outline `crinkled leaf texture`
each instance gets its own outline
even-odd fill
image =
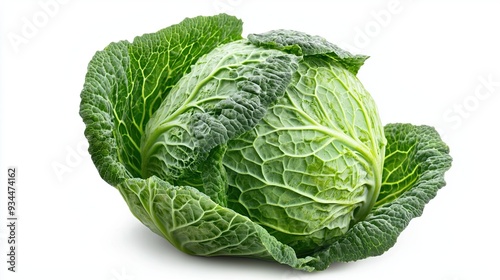
[[[421,214],[425,205],[445,183],[443,174],[452,166],[448,148],[433,128],[408,124],[391,124],[382,129],[373,102],[354,76],[367,57],[352,55],[321,38],[283,29],[241,39],[242,22],[232,16],[219,15],[211,17],[195,17],[155,33],[137,37],[132,43],[124,41],[112,44],[96,54],[90,63],[81,97],[80,113],[86,125],[85,133],[90,145],[89,151],[102,178],[120,191],[131,211],[143,224],[172,243],[177,248],[189,254],[204,256],[242,256],[276,261],[304,271],[325,270],[331,263],[352,261],[381,254],[394,245],[398,236],[411,220]],[[333,151],[317,153],[334,141],[312,142],[309,147],[320,147],[310,153],[318,158],[335,156],[335,150],[351,155],[353,160],[344,162],[355,166],[361,181],[350,187],[366,186],[370,191],[357,190],[359,201],[349,207],[342,231],[314,250],[298,252],[296,243],[285,241],[255,216],[247,215],[249,210],[239,210],[228,189],[238,180],[237,161],[252,160],[263,151],[260,147],[242,153],[247,142],[257,135],[269,135],[296,121],[286,114],[289,109],[307,119],[307,133],[277,134],[278,138],[283,136],[325,139],[334,135],[340,144]],[[350,97],[332,102],[328,98],[308,101],[304,93],[305,103],[316,104],[310,108],[295,106],[293,95],[305,90],[321,73],[307,70],[323,67],[336,75],[331,86],[316,85],[319,91],[334,92],[343,87],[349,88]],[[331,109],[331,122],[322,123],[324,106]],[[363,209],[359,215],[351,213],[359,207]],[[300,141],[295,140],[288,143],[300,146]],[[269,125],[271,133],[261,133]]]
[[[354,225],[344,236],[331,246],[315,254],[316,260],[311,265],[317,269],[323,269],[333,262],[348,262],[382,254],[396,243],[397,238],[413,218],[418,217],[422,214],[424,207],[431,199],[435,197],[439,189],[445,185],[444,174],[451,166],[452,159],[449,154],[449,148],[442,140],[434,128],[427,126],[416,126],[409,124],[391,124],[384,126],[388,144],[386,148],[382,188],[381,193],[385,194],[377,203],[366,219]],[[386,196],[392,199],[386,200]]]
[[[132,43],[125,41],[110,44],[102,51],[97,52],[90,63],[81,95],[81,104],[80,113],[86,125],[86,133],[90,146],[89,151],[101,176],[109,183],[115,186],[126,178],[141,177],[141,160],[140,147],[145,128],[150,118],[180,79],[190,71],[192,65],[201,57],[220,45],[241,39],[242,21],[230,16],[221,15],[214,17],[199,17],[185,20],[179,24],[171,26],[157,32],[136,37]]]
[[[416,126],[409,124],[390,124],[385,127],[386,136],[388,141],[384,171],[382,189],[397,193],[390,202],[378,204],[365,220],[358,222],[333,244],[306,257],[298,258],[291,247],[281,243],[263,228],[246,217],[216,203],[206,195],[191,187],[176,187],[156,177],[145,179],[130,179],[117,186],[135,216],[153,231],[166,238],[179,249],[190,254],[206,256],[243,256],[274,260],[298,269],[309,271],[326,269],[332,262],[348,262],[382,254],[396,243],[397,238],[412,219],[421,215],[425,205],[434,197],[439,189],[445,185],[444,174],[451,166],[451,158],[448,154],[448,148],[433,128],[426,126]]]

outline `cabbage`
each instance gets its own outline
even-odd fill
[[[144,225],[165,238],[178,249],[189,254],[204,256],[242,256],[272,260],[306,271],[326,269],[332,262],[352,261],[381,254],[394,245],[398,236],[412,218],[420,216],[425,205],[444,184],[444,173],[452,166],[448,148],[432,127],[407,124],[382,125],[374,101],[355,75],[368,57],[349,53],[320,37],[289,30],[275,30],[242,38],[242,22],[233,16],[222,15],[192,18],[154,33],[137,37],[132,43],[125,41],[116,42],[96,53],[90,63],[81,97],[80,113],[86,126],[85,134],[89,142],[89,151],[102,178],[120,191],[131,211]]]

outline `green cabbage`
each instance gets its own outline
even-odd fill
[[[192,18],[154,33],[137,37],[132,43],[125,41],[117,42],[96,53],[90,63],[81,97],[80,114],[85,122],[90,154],[102,178],[120,191],[131,211],[142,223],[185,253],[203,256],[242,256],[273,260],[306,271],[326,269],[332,262],[352,261],[381,254],[394,245],[398,236],[411,219],[420,215],[425,205],[445,183],[443,174],[452,166],[448,148],[432,127],[407,124],[382,125],[374,101],[355,75],[367,57],[348,53],[320,37],[289,30],[276,30],[241,38],[242,22],[234,17],[222,14],[217,16]]]

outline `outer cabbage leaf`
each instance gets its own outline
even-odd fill
[[[450,155],[448,146],[441,140],[439,134],[430,126],[416,126],[409,124],[390,124],[385,127],[385,134],[387,138],[386,157],[384,167],[382,190],[383,195],[366,219],[354,225],[349,231],[330,247],[313,255],[318,262],[311,265],[320,270],[327,268],[333,262],[348,262],[382,254],[396,243],[397,238],[413,218],[419,217],[423,212],[425,206],[431,199],[435,197],[439,189],[445,185],[444,174],[451,167],[452,159]]]
[[[110,44],[103,50],[96,53],[89,64],[84,86],[81,95],[80,114],[86,125],[85,133],[90,145],[89,151],[102,178],[114,187],[126,178],[141,177],[140,167],[141,163],[140,146],[146,124],[151,116],[176,83],[189,71],[191,66],[202,56],[222,44],[241,39],[242,23],[239,19],[225,14],[212,17],[199,17],[186,19],[180,23],[151,34],[136,37],[132,43],[125,41]]]
[[[313,267],[306,264],[314,259],[310,257],[302,258],[297,258],[292,248],[280,242],[272,236],[263,228],[246,217],[228,208],[222,207],[205,194],[189,186],[174,186],[154,176],[147,179],[130,179],[117,186],[135,216],[154,232],[164,237],[178,249],[186,253],[201,256],[229,256],[248,257],[276,261],[298,269],[313,271]]]
[[[260,34],[249,34],[248,37],[249,41],[258,46],[263,46],[301,55],[307,56],[316,55],[320,55],[329,56],[340,63],[348,70],[354,74],[357,74],[358,70],[364,63],[364,61],[369,57],[365,55],[354,55],[340,48],[334,44],[319,36],[310,35],[302,32],[291,30],[274,30]]]

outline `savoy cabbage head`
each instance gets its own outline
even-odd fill
[[[444,184],[444,172],[452,165],[447,146],[432,127],[404,124],[382,125],[374,101],[355,75],[368,57],[349,53],[320,37],[289,30],[276,30],[241,38],[242,22],[234,17],[223,15],[192,18],[154,33],[137,37],[132,43],[125,41],[114,43],[96,53],[89,66],[81,98],[80,114],[85,122],[90,154],[102,178],[120,191],[132,212],[142,223],[186,253],[204,256],[243,256],[274,260],[306,271],[323,270],[333,262],[351,261],[381,254],[394,245],[399,234],[413,218],[421,215],[424,206]]]

